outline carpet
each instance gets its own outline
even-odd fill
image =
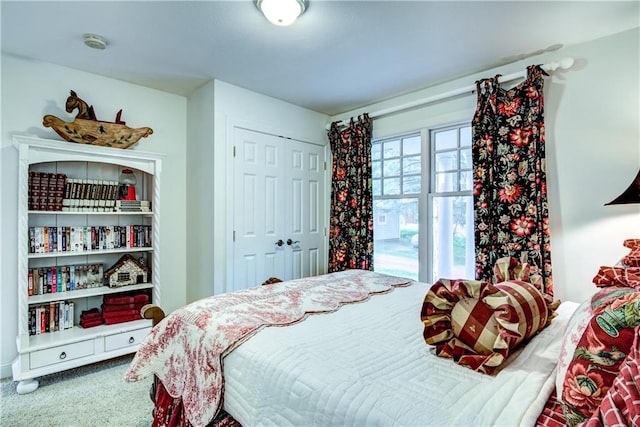
[[[33,393],[22,395],[16,393],[16,382],[6,379],[1,381],[0,426],[13,427],[27,426],[34,427],[46,426],[51,427],[118,426],[147,427],[151,425],[153,405],[148,393],[152,382],[152,376],[139,382],[129,383],[124,380],[124,374],[132,358],[132,354],[114,359],[38,378],[40,385]]]

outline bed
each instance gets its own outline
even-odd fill
[[[489,375],[455,363],[452,359],[437,356],[434,347],[426,344],[424,336],[425,325],[420,316],[430,285],[366,271],[352,270],[263,286],[201,300],[173,312],[157,325],[138,351],[126,374],[126,381],[135,381],[150,375],[156,375],[154,425],[285,426],[327,425],[380,426],[398,425],[469,426],[521,425],[560,426],[566,422],[556,389],[558,360],[562,354],[565,331],[578,310],[590,304],[565,302],[555,309],[555,318],[532,338],[511,351],[506,360]]]

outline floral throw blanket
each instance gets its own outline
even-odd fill
[[[186,417],[194,426],[204,426],[212,420],[221,408],[224,385],[222,368],[224,356],[265,326],[283,326],[299,322],[311,314],[333,312],[345,304],[367,300],[373,294],[389,292],[396,286],[406,286],[412,284],[410,280],[362,270],[349,270],[315,277],[295,280],[218,295],[197,301],[172,313],[155,327],[138,350],[125,375],[126,381],[137,381],[152,374],[156,374],[172,397],[182,397]]]

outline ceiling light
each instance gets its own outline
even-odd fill
[[[306,9],[308,0],[256,0],[256,5],[258,8],[271,23],[281,26],[287,26],[292,24]]]
[[[95,34],[84,34],[83,36],[85,45],[91,48],[96,49],[102,50],[106,48],[107,44],[107,40],[103,37],[99,35]]]

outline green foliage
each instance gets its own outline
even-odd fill
[[[453,259],[454,265],[465,265],[466,252],[465,248],[466,244],[466,240],[465,236],[459,235],[454,235],[453,242]]]
[[[400,231],[400,238],[403,239],[410,240],[413,236],[418,234],[418,230],[414,229],[402,228]]]

